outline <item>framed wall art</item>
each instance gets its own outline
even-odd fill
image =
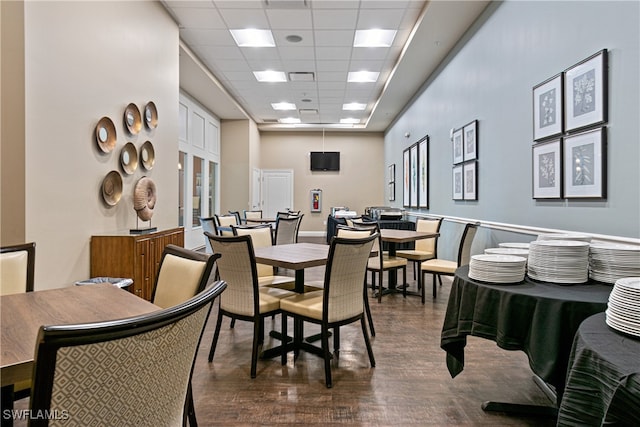
[[[392,164],[388,166],[388,171],[389,177],[388,182],[390,183],[395,182],[395,164]]]
[[[463,196],[464,200],[477,200],[477,161],[472,161],[463,164],[463,184],[464,192]]]
[[[533,128],[534,140],[537,141],[561,134],[563,130],[562,98],[563,92],[563,72],[532,88],[533,90]]]
[[[389,201],[395,201],[395,182],[391,182],[388,184],[389,190]]]
[[[533,182],[532,197],[535,199],[558,199],[562,197],[562,152],[561,141],[560,138],[532,146],[532,184]]]
[[[429,137],[426,136],[418,142],[418,207],[423,208],[428,208],[428,191],[429,181],[428,183],[429,165],[428,163],[429,159],[428,153],[429,155],[428,147]]]
[[[606,127],[601,128],[565,137],[563,143],[564,165],[563,169],[565,198],[606,198]]]
[[[478,137],[477,132],[477,120],[475,120],[463,127],[463,153],[464,161],[473,160],[478,158],[477,153],[477,141]]]
[[[461,128],[454,131],[452,140],[453,158],[453,164],[458,164],[464,162],[463,149],[463,129]]]
[[[388,180],[389,194],[389,200],[391,201],[395,201],[395,164],[391,164],[388,168],[389,182]]]
[[[403,206],[408,207],[410,203],[410,156],[409,149],[403,150]]]
[[[452,200],[463,200],[464,195],[463,192],[463,165],[460,164],[453,167],[452,172]]]
[[[410,207],[418,207],[418,146],[419,145],[415,144],[410,147]]]
[[[567,132],[579,130],[589,126],[601,124],[607,121],[608,97],[607,84],[607,50],[604,49],[566,70],[564,76],[565,123]]]

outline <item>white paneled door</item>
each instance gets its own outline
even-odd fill
[[[263,217],[275,218],[278,211],[286,211],[287,208],[294,209],[293,188],[293,170],[262,170],[262,191]]]
[[[262,173],[260,169],[254,168],[252,171],[251,203],[251,210],[262,210],[261,189],[261,182]]]

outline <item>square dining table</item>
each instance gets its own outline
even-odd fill
[[[149,313],[161,308],[127,291],[106,283],[88,286],[77,286],[0,296],[1,317],[0,322],[0,360],[1,370],[0,375],[4,404],[9,404],[8,399],[13,397],[13,385],[19,382],[31,379],[37,338],[40,327],[44,325],[87,323],[119,319]]]

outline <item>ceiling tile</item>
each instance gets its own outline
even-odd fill
[[[306,47],[279,47],[278,49],[280,56],[283,60],[315,60],[315,54],[314,49]]]
[[[354,29],[356,24],[358,11],[356,10],[347,9],[345,10],[317,10],[313,12],[313,28],[320,30],[325,30],[329,29],[344,30]]]
[[[222,18],[230,29],[243,29],[247,28],[268,29],[269,25],[266,15],[262,9],[219,9]]]
[[[273,35],[276,42],[276,46],[281,47],[312,47],[314,44],[314,33],[310,30],[290,29],[273,30]],[[299,42],[294,43],[287,40],[285,38],[290,35],[298,35],[303,39]]]
[[[200,45],[223,46],[236,46],[230,33],[226,30],[218,29],[219,30],[197,29],[187,28],[180,31],[181,37],[190,45]]]
[[[404,15],[404,10],[398,9],[368,9],[359,11],[356,29],[369,29],[373,28],[388,29],[396,29],[400,24]]]
[[[355,30],[318,30],[314,32],[315,38],[315,46],[337,46],[352,47],[355,33]]]
[[[266,12],[267,17],[272,29],[276,30],[287,29],[287,30],[294,29],[299,29],[303,30],[312,28],[312,17],[310,9],[303,10],[281,9],[267,9]]]
[[[178,8],[174,11],[174,15],[181,27],[188,28],[220,29],[226,29],[226,26],[219,14],[215,8]]]
[[[351,57],[352,47],[315,47],[315,51],[317,60],[329,60],[333,61],[338,60],[349,60]]]

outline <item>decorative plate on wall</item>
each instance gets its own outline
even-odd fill
[[[158,115],[156,106],[152,101],[146,104],[144,111],[144,121],[147,128],[151,130],[157,128]]]
[[[102,152],[107,153],[111,152],[115,148],[116,144],[116,131],[115,126],[111,119],[107,117],[102,117],[98,122],[96,126],[95,131],[96,141],[98,145]]]
[[[124,122],[125,126],[131,135],[136,135],[140,132],[142,125],[140,112],[138,108],[135,104],[131,103],[126,107],[124,114]]]
[[[121,199],[123,186],[122,177],[118,171],[113,170],[108,173],[103,180],[102,185],[102,196],[105,202],[110,206],[115,206],[119,201]]]
[[[143,143],[140,149],[140,160],[144,169],[148,170],[148,171],[152,169],[154,165],[155,161],[155,153],[153,145],[149,140]]]
[[[123,170],[126,174],[130,175],[134,173],[137,168],[138,164],[138,155],[137,150],[134,144],[128,141],[121,150],[120,155],[120,163]]]

